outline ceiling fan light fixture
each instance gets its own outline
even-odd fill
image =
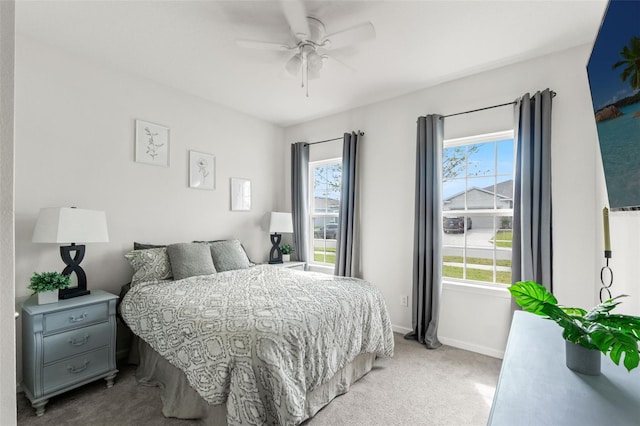
[[[313,72],[317,72],[318,71],[322,68],[323,64],[323,59],[315,50],[307,54],[308,67],[309,71]]]
[[[327,34],[325,26],[319,19],[307,15],[305,0],[282,0],[280,3],[289,27],[290,33],[296,40],[284,43],[280,42],[245,40],[236,40],[237,44],[243,47],[265,50],[287,51],[295,54],[288,59],[284,65],[286,72],[292,76],[300,78],[302,88],[306,88],[306,96],[309,97],[309,80],[319,78],[325,62],[328,58],[352,70],[352,68],[333,57],[325,54],[325,50],[343,48],[358,43],[376,39],[375,26],[370,22],[365,22],[347,29]]]
[[[302,65],[302,61],[301,54],[297,53],[289,59],[285,66],[286,71],[293,76],[297,76],[300,70]]]

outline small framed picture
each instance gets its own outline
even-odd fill
[[[231,178],[231,211],[251,211],[251,182],[249,179],[239,178]]]
[[[139,120],[135,120],[135,162],[167,167],[169,167],[169,128],[161,125]]]
[[[189,187],[196,189],[215,190],[215,156],[197,151],[189,150]]]

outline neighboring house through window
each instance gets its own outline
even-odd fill
[[[309,166],[310,178],[310,187],[309,191],[310,197],[310,222],[311,229],[309,234],[311,239],[309,246],[310,251],[308,258],[310,263],[320,265],[331,266],[335,264],[339,209],[340,201],[340,193],[342,174],[342,158],[312,162]]]
[[[444,281],[459,281],[479,283],[511,284],[511,259],[513,203],[514,149],[513,131],[500,132],[444,141],[443,160],[443,277]]]

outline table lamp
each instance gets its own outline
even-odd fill
[[[37,243],[47,243],[70,244],[60,246],[60,252],[63,262],[67,265],[61,273],[68,276],[75,272],[77,279],[77,287],[59,290],[59,298],[64,299],[85,295],[91,293],[87,288],[86,272],[79,266],[85,255],[85,245],[77,243],[109,242],[105,212],[101,211],[82,209],[71,207],[56,207],[54,208],[42,208],[39,214],[33,235],[32,242]]]
[[[270,251],[269,262],[271,264],[278,264],[283,263],[282,258],[282,252],[279,246],[282,237],[281,233],[293,233],[292,217],[291,213],[273,212],[271,214],[269,231],[271,235],[270,236],[272,247]]]

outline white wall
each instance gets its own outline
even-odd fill
[[[63,266],[57,245],[30,243],[39,208],[53,206],[73,206],[106,211],[111,242],[103,244],[88,244],[83,266],[87,274],[89,289],[103,289],[118,294],[121,286],[129,281],[133,272],[123,256],[131,248],[134,241],[156,243],[188,242],[194,240],[236,238],[241,240],[253,261],[266,261],[270,246],[268,233],[262,224],[268,212],[275,210],[282,199],[283,132],[281,128],[173,89],[78,58],[52,47],[18,36],[16,54],[16,286],[17,303],[29,295],[27,284],[34,271],[60,271]],[[134,162],[134,119],[143,119],[170,127],[170,168],[159,167]],[[188,189],[188,152],[189,148],[216,155],[216,191]],[[248,212],[230,212],[230,177],[242,177],[252,180],[252,210]]]
[[[624,294],[631,296],[621,300],[622,304],[615,308],[617,312],[631,315],[640,316],[640,286],[638,278],[640,274],[640,212],[610,212],[610,219],[611,241],[612,255],[609,264],[613,272],[613,284],[610,290],[613,296]],[[598,246],[597,251],[597,258],[596,265],[598,269],[605,265],[602,246]],[[601,286],[598,282],[596,290],[598,295]]]
[[[552,157],[554,246],[554,292],[562,304],[589,307],[595,302],[595,290],[600,266],[596,263],[596,248],[601,246],[600,209],[604,206],[596,133],[585,66],[591,46],[583,46],[555,54],[489,71],[410,94],[285,129],[286,142],[320,140],[341,135],[345,131],[360,129],[366,132],[361,147],[362,270],[364,278],[378,286],[384,295],[396,331],[408,331],[411,327],[411,310],[400,305],[401,296],[412,294],[412,260],[413,240],[416,118],[431,113],[449,114],[512,101],[525,93],[550,88],[559,93],[553,103]],[[487,290],[444,285],[439,336],[443,342],[495,356],[503,354],[510,323],[510,301],[505,290]],[[445,137],[452,138],[511,129],[513,125],[513,111],[510,106],[449,118],[445,122]]]
[[[14,283],[14,130],[14,69],[15,15],[15,1],[0,1],[0,320],[3,325],[0,338],[5,343],[0,346],[0,417],[5,424],[11,425],[16,424],[16,403],[15,382],[16,384],[14,309],[15,288]]]

